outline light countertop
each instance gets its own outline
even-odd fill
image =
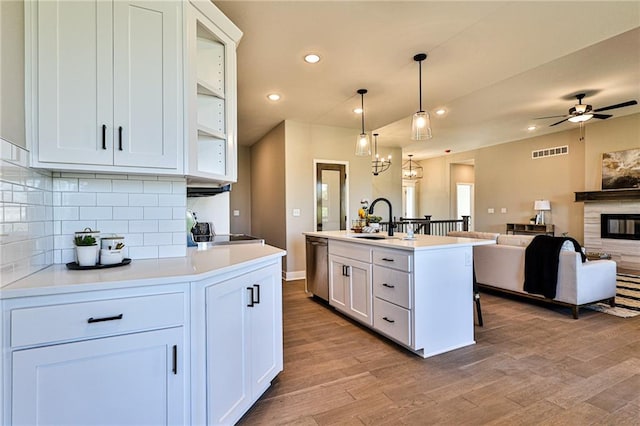
[[[407,233],[394,233],[394,237],[388,237],[386,232],[372,233],[354,233],[350,231],[319,231],[317,232],[305,232],[302,234],[311,236],[322,237],[335,240],[371,245],[381,247],[414,251],[430,250],[446,248],[454,245],[459,246],[470,246],[495,244],[495,240],[489,240],[470,238],[455,237],[415,234],[413,240],[406,240]],[[382,236],[387,238],[373,240],[364,238],[362,236]]]
[[[0,299],[28,296],[35,296],[86,291],[123,288],[137,286],[190,282],[208,278],[248,266],[257,261],[265,261],[285,256],[285,251],[268,245],[256,244],[240,244],[215,246],[207,250],[188,248],[186,257],[134,260],[128,265],[110,268],[86,270],[70,270],[63,264],[56,264],[0,288]]]

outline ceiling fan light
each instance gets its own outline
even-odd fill
[[[575,123],[578,123],[587,121],[593,117],[593,114],[582,114],[580,115],[574,116],[569,118],[568,121]]]
[[[412,129],[411,138],[414,140],[426,140],[432,138],[431,122],[429,113],[425,111],[417,111],[413,116],[412,125]]]

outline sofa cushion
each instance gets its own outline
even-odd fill
[[[499,234],[497,233],[484,232],[474,231],[452,231],[447,233],[448,236],[457,237],[471,238],[482,239],[494,240],[494,241],[498,238]]]
[[[497,239],[497,244],[524,247],[528,246],[535,236],[525,235],[510,235],[500,234]]]

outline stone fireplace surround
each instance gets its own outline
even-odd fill
[[[622,268],[640,271],[640,240],[612,239],[601,239],[601,214],[638,214],[640,210],[640,197],[637,190],[617,191],[619,196],[613,197],[610,191],[601,191],[585,193],[576,193],[576,201],[584,201],[584,245],[588,252],[603,252],[611,254],[613,260]]]

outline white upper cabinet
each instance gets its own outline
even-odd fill
[[[67,1],[25,1],[26,48],[27,136],[32,154],[32,166],[48,169],[173,174],[183,173],[183,110],[182,3],[175,1],[120,1],[88,0],[83,2]]]
[[[241,31],[230,21],[209,1],[191,0],[185,12],[186,17],[185,110],[186,123],[185,128],[186,163],[185,170],[191,181],[215,181],[223,184],[237,181],[237,90],[236,47],[242,35]]]

